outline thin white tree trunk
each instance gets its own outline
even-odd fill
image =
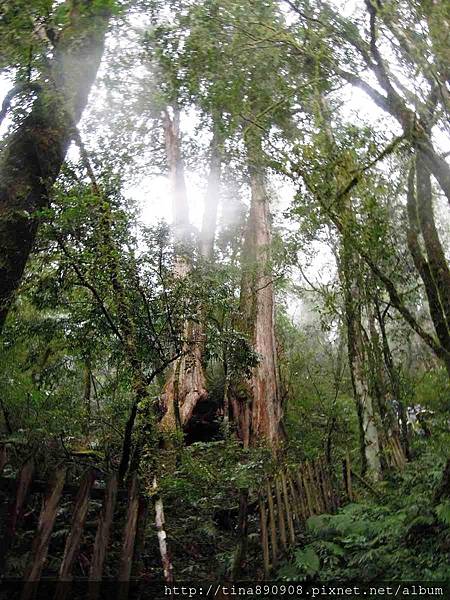
[[[174,581],[173,574],[173,567],[168,550],[167,541],[167,537],[165,529],[165,521],[163,503],[161,496],[159,495],[156,477],[153,478],[153,489],[155,493],[155,498],[154,502],[155,510],[155,525],[156,525],[159,548],[163,568],[164,580],[170,584]]]

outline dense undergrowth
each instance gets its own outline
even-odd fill
[[[408,465],[403,473],[392,475],[379,485],[379,497],[359,490],[357,501],[343,506],[336,515],[321,515],[312,517],[307,521],[304,536],[289,558],[280,567],[276,576],[289,580],[354,581],[450,581],[450,498],[435,498],[442,476],[444,460],[437,460],[434,452],[426,452]]]

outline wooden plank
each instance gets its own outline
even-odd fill
[[[29,600],[34,594],[36,582],[39,582],[42,570],[47,556],[50,539],[56,518],[57,510],[63,487],[66,474],[66,468],[60,468],[56,473],[53,482],[50,486],[40,514],[37,531],[33,543],[29,566],[24,577],[25,583],[22,593],[21,600]]]
[[[302,526],[301,525],[303,521],[299,498],[298,493],[292,480],[290,474],[288,474],[287,479],[289,489],[292,500],[292,503],[295,515],[295,520],[298,526]]]
[[[307,508],[308,513],[308,517],[314,515],[315,511],[313,503],[311,496],[311,491],[308,479],[308,476],[303,466],[301,466],[300,470],[301,476],[301,480],[303,488],[305,492]]]
[[[139,487],[137,475],[138,474],[134,473],[129,487],[127,512],[123,536],[122,549],[119,568],[118,582],[129,582],[131,572],[137,526],[139,505]]]
[[[326,494],[324,490],[320,469],[319,460],[317,459],[312,463],[313,479],[316,485],[317,493],[317,503],[320,513],[324,513],[327,512],[327,507]]]
[[[264,501],[261,494],[259,497],[260,520],[261,536],[261,541],[263,549],[263,554],[264,574],[267,579],[270,571],[269,544],[267,524],[267,513]]]
[[[281,487],[280,482],[278,477],[276,475],[275,480],[275,487],[277,503],[277,508],[279,527],[281,542],[284,549],[287,549],[287,539],[286,526],[285,519],[283,511],[283,504],[281,494]]]
[[[294,544],[295,542],[295,533],[293,521],[291,508],[289,500],[287,485],[285,473],[281,472],[280,476],[282,488],[284,502],[287,520],[288,525],[288,529],[291,543]]]
[[[16,480],[15,492],[15,496],[9,507],[7,521],[5,529],[5,534],[0,542],[0,575],[4,573],[6,567],[7,557],[9,551],[11,547],[18,527],[23,517],[24,507],[29,494],[31,484],[35,469],[34,458],[30,458],[23,466]]]
[[[134,556],[132,568],[132,578],[139,578],[142,567],[143,569],[142,557],[145,547],[145,541],[146,527],[149,511],[149,504],[148,499],[141,495],[139,496],[139,505],[137,527]]]
[[[303,520],[306,521],[310,515],[307,502],[306,494],[303,483],[302,477],[300,472],[295,473],[296,487],[299,500],[299,504],[302,515]]]
[[[118,485],[117,474],[113,473],[110,477],[107,483],[101,511],[97,528],[92,558],[89,575],[89,582],[101,582],[106,554],[109,541],[112,522],[113,522],[114,510],[116,502]],[[89,585],[89,598],[92,600],[97,597],[100,590],[98,585]]]
[[[275,567],[278,561],[278,548],[276,528],[275,514],[275,510],[272,493],[272,487],[269,479],[266,483],[266,488],[269,511],[269,523],[271,543],[272,555],[272,566]]]
[[[7,463],[8,456],[7,455],[7,450],[6,445],[2,444],[0,446],[0,476],[2,473],[4,468]]]
[[[33,458],[31,458],[23,466],[18,477],[17,484],[15,501],[13,503],[10,511],[8,528],[12,536],[14,536],[18,525],[22,517],[24,505],[27,498],[35,467]]]
[[[73,568],[77,557],[87,515],[89,506],[90,491],[95,479],[95,470],[89,469],[84,475],[81,481],[78,493],[75,499],[73,509],[71,529],[67,537],[63,556],[59,571],[59,581],[55,595],[55,600],[64,600],[70,590],[69,584],[73,578]]]
[[[0,490],[1,490],[8,494],[13,494],[16,487],[16,479],[9,477],[0,477]],[[48,481],[37,480],[33,480],[30,486],[30,493],[39,493],[46,494],[48,487]],[[94,485],[91,490],[90,497],[94,500],[98,500],[102,501],[104,497],[105,489],[104,487],[98,487]],[[66,484],[62,491],[62,495],[76,497],[80,486],[72,484]],[[125,489],[118,489],[117,494],[117,501],[126,501],[129,492]]]
[[[394,459],[395,465],[400,470],[404,469],[406,465],[406,461],[404,452],[397,432],[394,432],[390,440],[390,444],[392,451]]]
[[[351,474],[352,472],[351,467],[350,456],[348,451],[346,452],[345,463],[345,467],[346,487],[347,495],[350,502],[353,502],[354,496],[353,497],[352,482]]]

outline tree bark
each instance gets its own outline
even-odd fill
[[[0,332],[3,326],[10,307],[18,288],[37,233],[39,220],[38,211],[49,205],[51,189],[59,173],[72,137],[73,128],[79,120],[84,109],[102,57],[105,37],[110,15],[109,9],[92,0],[81,3],[67,0],[70,10],[68,23],[57,36],[47,72],[41,75],[40,87],[30,113],[10,136],[0,158]]]
[[[401,399],[399,393],[395,395],[389,391],[398,391],[394,386],[390,390],[386,376],[384,356],[379,333],[376,325],[377,319],[373,304],[372,298],[368,297],[367,306],[369,329],[369,351],[373,396],[377,401],[382,427],[381,447],[383,451],[382,459],[389,459],[392,466],[403,468],[406,463],[406,456],[405,449],[402,445],[402,437],[399,419],[401,411],[400,407]]]
[[[402,447],[406,460],[410,460],[410,446],[407,419],[407,413],[404,401],[402,395],[399,374],[393,358],[387,335],[385,323],[385,315],[381,313],[378,301],[375,298],[375,303],[377,319],[380,328],[382,344],[383,357],[390,383],[392,394],[392,399],[397,405],[398,418],[400,423],[401,437]]]
[[[200,253],[203,258],[210,261],[213,257],[215,237],[217,225],[217,219],[221,173],[222,160],[220,144],[221,144],[221,137],[217,124],[214,129],[210,150],[210,167],[206,193],[205,198],[205,202],[200,239]]]
[[[351,242],[344,237],[341,241],[340,265],[341,269],[341,279],[344,289],[344,298],[347,332],[348,357],[352,384],[358,415],[360,434],[360,446],[362,473],[368,475],[373,482],[381,479],[382,475],[380,456],[380,443],[372,397],[368,377],[368,359],[364,344],[361,316],[361,300],[360,285],[358,280],[359,266],[354,258]]]
[[[420,275],[424,285],[430,312],[434,327],[441,346],[445,351],[442,357],[450,377],[450,272],[442,246],[440,242],[434,220],[430,174],[424,162],[419,149],[416,156],[416,170],[411,169],[408,178],[407,204],[408,222],[407,242],[415,266]],[[420,242],[422,238],[426,254],[425,256]]]
[[[349,188],[347,192],[335,197],[340,237],[338,266],[340,279],[343,289],[345,316],[347,328],[347,345],[348,359],[354,397],[356,404],[359,424],[361,465],[363,474],[367,472],[371,479],[375,481],[382,478],[382,470],[380,456],[381,448],[369,378],[369,358],[365,348],[365,343],[362,322],[362,301],[361,262],[353,245],[352,235],[348,228],[353,220],[353,215]],[[317,94],[317,100],[319,121],[318,125],[324,129],[328,153],[332,156],[335,148],[335,142],[331,124],[331,112],[322,94]],[[340,189],[339,172],[327,173],[328,183],[331,189]]]
[[[249,381],[244,383],[245,393],[240,399],[234,397],[233,402],[235,417],[244,443],[268,442],[272,447],[276,448],[282,436],[281,421],[282,415],[279,376],[274,326],[274,293],[271,260],[271,231],[268,194],[266,189],[264,169],[261,163],[261,140],[257,138],[247,143],[248,165],[251,193],[251,201],[243,250],[243,274],[241,288],[241,307],[244,329],[251,338],[254,350],[259,356],[258,366],[254,367]]]
[[[191,418],[197,404],[208,397],[206,382],[202,361],[203,329],[201,324],[190,322],[185,323],[183,335],[183,354],[171,369],[161,397],[167,410],[161,420],[161,431],[171,432],[179,428],[183,429]],[[174,108],[172,117],[168,110],[164,111],[163,119],[166,147],[166,153],[171,184],[173,208],[173,228],[176,258],[175,267],[175,275],[180,278],[186,277],[190,270],[190,255],[192,248],[191,228],[189,221],[189,212],[184,173],[184,166],[181,154],[180,143],[179,120],[180,116],[178,108]]]

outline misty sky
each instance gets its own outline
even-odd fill
[[[138,202],[141,208],[141,220],[147,225],[155,225],[159,220],[171,221],[171,208],[169,182],[164,175],[143,175],[126,188],[126,194]],[[341,112],[343,119],[356,124],[363,123],[377,124],[383,123],[381,129],[394,137],[400,132],[398,125],[371,101],[363,91],[348,85],[337,92],[343,102]],[[191,221],[194,226],[200,227],[203,212],[204,192],[206,183],[199,173],[187,170],[186,177]],[[283,212],[289,205],[295,191],[292,184],[283,183],[280,178],[271,182],[271,187],[275,192],[272,202],[272,210],[276,223],[285,227],[291,226],[283,217]],[[324,244],[317,247],[317,255],[308,270],[308,276],[315,280],[326,280],[333,276],[334,262],[328,247]],[[334,4],[340,6],[340,10],[347,16],[362,7],[362,0],[334,0]],[[185,114],[182,119],[182,127],[188,136],[194,134],[195,124],[195,114]],[[437,142],[443,152],[450,151],[450,137],[444,134],[438,134]],[[0,102],[12,85],[11,81],[4,77],[0,79]],[[91,102],[86,112],[88,119],[93,100],[103,100],[101,94],[94,89],[91,95]],[[0,131],[0,135],[4,134],[11,120],[6,118]],[[86,125],[86,115],[80,125],[82,132]],[[107,64],[103,64],[101,71],[107,72]],[[299,307],[294,305],[291,312],[296,313]],[[133,78],[133,71],[129,76]]]

